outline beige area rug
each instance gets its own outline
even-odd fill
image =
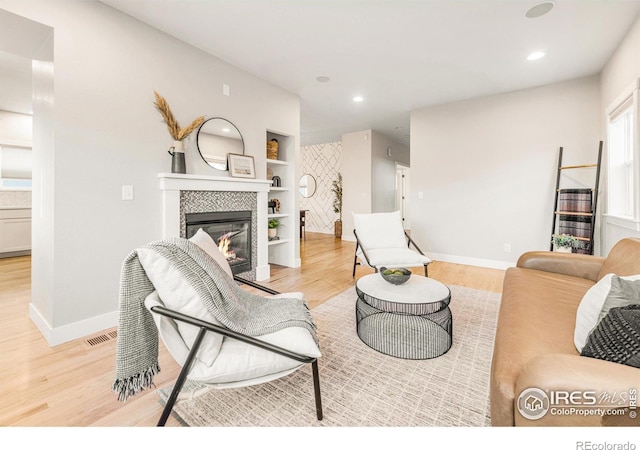
[[[382,354],[365,345],[356,334],[355,313],[356,289],[351,288],[313,309],[323,356],[319,361],[319,368],[324,420],[316,421],[311,366],[303,367],[287,377],[265,384],[238,389],[206,389],[189,382],[182,391],[188,398],[190,389],[197,393],[192,398],[178,401],[172,413],[188,426],[357,427],[489,426],[489,384],[491,360],[500,298],[499,294],[456,286],[449,286],[452,292],[451,308],[453,316],[453,345],[445,355],[429,360],[404,360]],[[163,404],[169,394],[169,388],[158,390]]]

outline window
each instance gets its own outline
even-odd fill
[[[608,191],[608,213],[617,216],[633,218],[634,214],[633,202],[634,198],[633,155],[634,151],[634,122],[633,105],[625,105],[622,111],[610,119],[609,128],[609,151],[608,178],[609,182]]]
[[[607,215],[616,218],[630,222],[638,223],[640,218],[640,189],[639,171],[640,165],[638,143],[639,138],[638,93],[639,80],[629,87],[607,111],[609,120],[608,127],[608,138]]]

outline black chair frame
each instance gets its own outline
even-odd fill
[[[206,332],[218,333],[226,337],[236,339],[251,345],[267,350],[303,363],[312,365],[312,371],[317,420],[322,420],[323,416],[321,400],[318,365],[317,359],[296,353],[283,348],[231,330],[225,327],[218,325],[160,306],[153,306],[150,311],[200,328],[199,332],[181,370],[165,406],[157,426],[164,426],[172,410],[194,362],[198,350]],[[248,285],[273,295],[279,294],[279,292],[234,275],[234,280],[240,283]]]
[[[379,269],[375,265],[371,264],[364,247],[361,245],[355,229],[354,230],[354,235],[356,238],[356,244],[352,277],[355,277],[356,266],[361,264],[358,260],[358,248],[361,248],[363,255],[366,260],[367,264],[374,269],[377,274]],[[422,255],[425,256],[424,254],[414,241],[412,239],[406,231],[404,233],[407,240],[407,247],[411,248],[412,244],[416,251]],[[424,271],[425,277],[428,277],[428,263],[424,263]]]

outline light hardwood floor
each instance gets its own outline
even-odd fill
[[[0,364],[2,371],[0,386],[0,426],[154,426],[162,410],[154,389],[148,390],[124,403],[118,402],[110,388],[114,377],[115,339],[91,347],[83,338],[51,348],[28,317],[30,294],[30,257],[0,259],[0,303],[2,307],[0,318]],[[324,234],[307,233],[306,240],[301,241],[302,266],[297,269],[273,266],[271,280],[263,284],[279,291],[303,291],[312,308],[354,285],[352,270],[355,245]],[[429,265],[429,276],[444,283],[497,292],[501,292],[504,271],[438,262]],[[159,359],[161,371],[155,380],[157,386],[162,387],[174,381],[180,369],[161,344]],[[358,266],[355,279],[373,271],[368,268]],[[178,422],[171,416],[166,426],[179,426]]]

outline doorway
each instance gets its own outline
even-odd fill
[[[7,11],[0,8],[0,52],[4,52],[3,62],[27,59],[27,67],[18,73],[30,72],[31,78],[29,83],[31,94],[25,102],[30,102],[32,123],[31,138],[32,185],[31,192],[31,208],[35,213],[31,215],[31,292],[29,315],[44,336],[49,336],[53,322],[54,304],[52,296],[54,281],[54,246],[52,242],[54,235],[54,119],[53,46],[54,32],[53,28]],[[11,92],[16,94],[23,81],[21,77],[11,77],[17,81],[9,83],[9,78],[3,78],[3,86],[11,86]],[[15,109],[4,105],[4,109]],[[24,106],[28,111],[29,105]]]

